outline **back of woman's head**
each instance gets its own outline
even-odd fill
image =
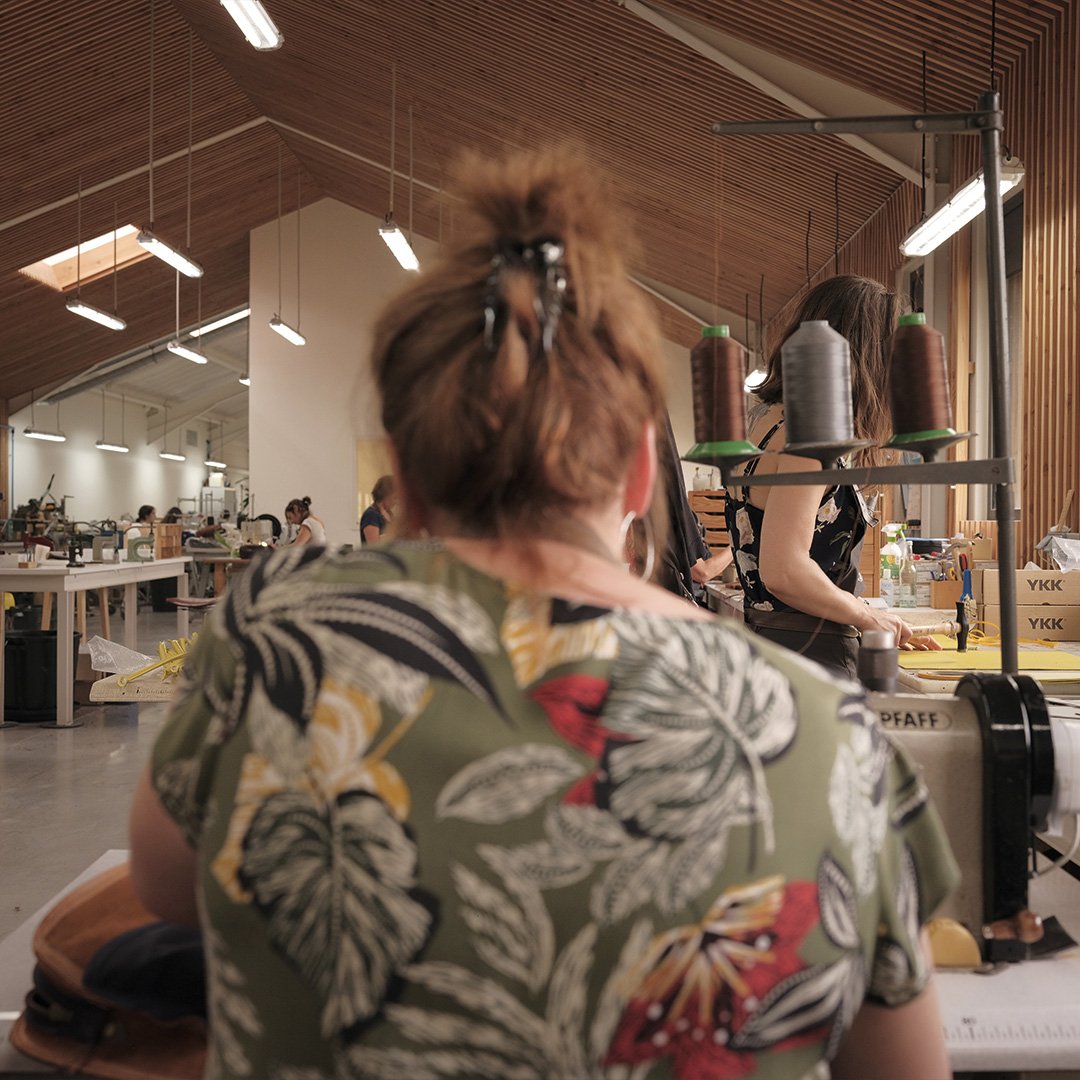
[[[653,314],[625,273],[618,239],[626,226],[584,155],[565,148],[518,154],[501,161],[466,160],[459,186],[468,218],[444,257],[387,307],[374,330],[373,366],[382,399],[382,420],[400,461],[409,529],[418,525],[426,509],[448,513],[468,530],[481,535],[543,534],[544,526],[579,508],[607,504],[618,492],[646,421],[656,421],[662,407],[660,342]]]
[[[771,403],[783,401],[781,347],[803,321],[824,320],[849,342],[851,357],[853,413],[856,437],[883,442],[890,434],[890,417],[886,394],[888,341],[901,314],[910,308],[905,299],[871,279],[850,275],[841,275],[826,279],[810,290],[780,338],[781,345],[772,352],[768,365],[768,376],[757,392],[759,399]]]
[[[374,503],[379,504],[383,503],[393,498],[396,491],[396,483],[392,475],[387,474],[379,477],[373,486],[371,494]]]
[[[309,513],[311,502],[310,496],[301,497],[290,500],[285,509],[286,514],[291,512],[299,514],[302,518]]]

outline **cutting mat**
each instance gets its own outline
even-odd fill
[[[935,635],[935,639],[943,646],[941,652],[915,651],[901,651],[898,658],[900,667],[906,670],[930,672],[1001,671],[1001,652],[999,648],[981,647],[959,654],[955,649],[955,640]],[[1024,671],[1080,673],[1080,657],[1062,650],[1025,648],[1021,646],[1018,651],[1019,669]]]

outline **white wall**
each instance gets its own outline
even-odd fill
[[[381,220],[327,198],[302,210],[301,327],[308,344],[294,347],[269,329],[268,322],[277,309],[277,223],[252,231],[250,247],[250,436],[250,474],[255,513],[269,512],[281,518],[288,500],[310,495],[313,512],[324,521],[331,544],[358,542],[356,441],[382,436],[368,366],[371,325],[383,302],[409,280],[378,235]],[[295,213],[283,218],[284,276],[281,318],[296,325]],[[418,237],[416,248],[421,262],[434,248]]]
[[[290,345],[268,328],[278,303],[277,226],[274,222],[251,233],[250,414],[251,489],[256,513],[269,512],[281,517],[289,499],[310,495],[313,511],[324,520],[331,544],[357,541],[356,440],[381,437],[382,432],[368,364],[372,321],[386,300],[409,281],[377,234],[381,220],[327,198],[302,210],[301,328],[308,341],[302,348]],[[671,416],[678,444],[683,451],[693,444],[693,427],[688,349],[665,342]],[[295,213],[282,219],[283,256],[282,319],[295,325]],[[435,251],[434,245],[418,237],[416,247],[421,263]]]
[[[68,441],[56,443],[27,438],[22,431],[32,423],[29,407],[11,417],[13,429],[12,509],[42,495],[55,473],[51,489],[56,498],[69,494],[68,515],[75,520],[117,519],[125,513],[134,516],[141,504],[154,504],[160,516],[181,498],[197,498],[208,472],[204,465],[207,431],[204,421],[192,421],[167,437],[168,448],[175,451],[178,438],[189,460],[183,464],[159,458],[160,442],[146,445],[146,408],[128,400],[124,414],[124,436],[132,451],[126,455],[99,450],[94,443],[102,437],[101,393],[92,391],[65,400],[60,406],[60,425]],[[120,442],[120,402],[109,397],[106,410],[106,436],[110,441]],[[34,409],[34,426],[41,430],[56,431],[56,406],[37,405]],[[197,431],[198,444],[195,448],[185,446],[187,430]]]

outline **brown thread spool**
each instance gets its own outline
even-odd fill
[[[745,376],[745,350],[730,334],[728,325],[703,326],[702,336],[691,352],[691,365],[695,440],[697,444],[745,443],[746,438],[744,384]]]
[[[894,434],[898,437],[919,435],[932,436],[954,435],[951,402],[943,336],[926,322],[925,313],[903,314],[891,340],[888,369],[889,399]]]

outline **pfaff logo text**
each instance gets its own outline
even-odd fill
[[[1064,618],[1043,618],[1028,618],[1030,629],[1064,631]]]
[[[1062,592],[1064,583],[1061,579],[1028,579],[1027,584],[1030,591],[1037,592],[1042,592],[1051,591]]]

